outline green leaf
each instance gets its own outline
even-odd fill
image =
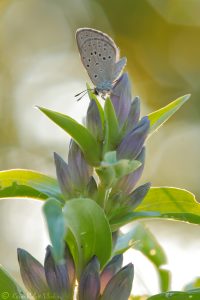
[[[193,194],[186,190],[170,187],[155,187],[150,189],[147,195],[139,206],[132,212],[127,213],[126,215],[120,218],[116,218],[111,220],[111,224],[112,230],[116,230],[120,227],[128,223],[138,219],[147,218],[152,218],[171,219],[196,224],[200,224],[200,204],[196,200]]]
[[[108,97],[105,102],[104,110],[105,114],[105,134],[104,153],[106,153],[107,152],[115,149],[117,144],[119,141],[119,126],[115,110],[111,101]]]
[[[6,271],[0,264],[0,295],[1,299],[14,299],[24,300],[28,299],[25,293],[22,289],[15,281]]]
[[[165,291],[169,289],[169,271],[161,269],[162,265],[167,263],[166,257],[164,251],[153,235],[145,225],[141,223],[137,223],[132,229],[126,233],[119,236],[114,250],[114,255],[119,254],[124,252],[131,247],[134,247],[134,249],[138,250],[152,262],[156,269],[158,273],[160,282],[161,290]]]
[[[56,199],[51,198],[44,204],[43,209],[43,211],[45,216],[48,228],[50,238],[52,243],[53,249],[52,248],[54,258],[56,262],[61,262],[64,256],[64,240],[66,232],[64,218],[61,205]]]
[[[103,210],[92,200],[87,198],[81,198],[77,199],[73,199],[69,201],[65,204],[64,210],[64,214],[67,231],[66,237],[66,241],[69,247],[75,262],[77,272],[79,276],[86,265],[93,256],[96,255],[100,263],[101,267],[103,267],[109,259],[111,254],[112,242],[111,232],[108,221],[105,215]]]
[[[148,117],[150,121],[150,125],[149,136],[157,130],[158,130],[160,126],[166,122],[184,103],[190,98],[190,94],[187,94],[177,99],[166,106],[156,111],[149,114]]]
[[[25,197],[34,198],[44,200],[49,197],[53,197],[56,198],[62,202],[63,200],[58,184],[56,180],[44,174],[29,170],[17,169],[13,169],[15,170],[0,171],[0,198]]]
[[[39,107],[40,110],[55,123],[59,126],[70,135],[79,146],[82,151],[84,154],[86,160],[92,165],[96,166],[99,164],[100,158],[100,149],[95,139],[91,133],[83,126],[68,116],[55,111],[47,110],[49,109]]]
[[[191,290],[187,292],[173,291],[163,293],[156,295],[153,296],[148,298],[147,300],[199,300],[200,298],[200,289],[195,289],[197,290]]]

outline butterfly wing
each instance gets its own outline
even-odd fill
[[[127,58],[125,57],[122,58],[118,61],[115,63],[113,74],[113,81],[115,81],[120,75],[127,62]]]
[[[113,74],[115,67],[117,61],[119,56],[119,51],[114,42],[109,36],[105,34],[100,31],[88,28],[82,28],[77,30],[76,34],[76,38],[82,62],[86,69],[91,80],[95,86],[101,90],[107,85],[111,88],[113,81]]]

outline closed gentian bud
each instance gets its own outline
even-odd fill
[[[121,269],[123,261],[123,255],[121,254],[113,257],[111,261],[107,264],[101,273],[100,277],[101,285],[101,289],[100,293],[102,294],[106,286],[113,276]]]
[[[47,246],[46,253],[44,265],[45,273],[47,282],[49,287],[52,292],[62,297],[69,297],[73,295],[73,285],[72,285],[74,281],[74,269],[71,271],[73,272],[70,277],[70,273],[71,265],[69,269],[68,266],[67,260],[61,263],[56,264],[53,258],[52,254],[52,250],[51,246]]]
[[[134,270],[133,264],[130,263],[113,276],[113,277],[108,283],[101,298],[101,300],[128,300],[128,298],[131,292]]]
[[[65,245],[65,249],[64,258],[66,265],[68,273],[69,279],[70,287],[73,287],[75,283],[76,278],[75,267],[74,261],[70,251],[67,245]]]
[[[56,172],[59,185],[64,196],[68,197],[72,192],[73,190],[73,185],[69,170],[69,167],[67,163],[56,153],[54,153],[54,159],[56,168]]]
[[[148,133],[150,123],[148,117],[143,117],[136,127],[124,137],[117,149],[117,158],[120,159],[135,159],[140,152],[142,148]]]
[[[127,133],[131,131],[137,124],[139,120],[140,114],[140,101],[139,97],[135,97],[132,103],[131,102],[131,106],[127,120],[125,128],[125,133]]]
[[[140,186],[131,193],[128,198],[129,199],[127,203],[127,206],[130,206],[132,210],[133,209],[134,209],[141,203],[148,192],[150,188],[151,184],[152,183],[147,183],[145,184]]]
[[[117,187],[119,190],[123,191],[123,193],[127,195],[131,193],[141,176],[143,172],[144,167],[145,155],[145,147],[143,147],[141,151],[137,157],[136,156],[136,160],[142,163],[142,165],[132,173],[129,174],[125,176],[118,182]]]
[[[93,197],[94,197],[96,193],[98,188],[97,189],[97,184],[93,176],[91,176],[88,183],[87,188],[87,192],[88,196],[92,198]]]
[[[42,299],[45,294],[49,292],[49,289],[46,281],[45,272],[43,266],[31,255],[26,251],[22,249],[17,249],[17,250],[21,276],[25,286],[30,293],[35,297]]]
[[[127,118],[128,117],[131,105],[131,98],[132,100],[131,93],[131,87],[127,72],[126,74],[125,72],[117,81],[112,90],[112,92],[110,98],[114,107],[119,124],[120,127],[122,127]]]
[[[79,286],[79,300],[97,300],[99,296],[100,290],[100,279],[99,275],[100,267],[97,257],[94,256],[85,268],[81,276]]]
[[[71,139],[68,157],[68,164],[70,172],[71,177],[74,184],[77,188],[77,189],[81,190],[85,188],[86,188],[87,185],[90,177],[92,174],[92,169],[87,163],[84,158],[83,154],[78,145],[72,140]]]
[[[98,107],[95,100],[91,100],[87,111],[86,120],[86,125],[89,130],[99,143],[100,142],[103,140],[103,128],[99,111]]]

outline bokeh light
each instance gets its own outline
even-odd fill
[[[166,185],[189,189],[199,198],[200,194],[199,176],[200,162],[200,58],[200,0],[128,0],[124,1],[118,0],[56,0],[0,0],[0,170],[12,168],[24,168],[33,169],[55,176],[55,170],[53,162],[53,152],[56,151],[66,158],[69,137],[40,113],[34,106],[42,106],[65,113],[81,122],[88,105],[87,96],[78,103],[74,99],[75,94],[85,89],[85,83],[90,81],[81,63],[74,36],[78,27],[92,27],[110,34],[120,48],[122,56],[126,56],[128,60],[127,69],[132,81],[133,93],[141,97],[143,114],[156,110],[178,97],[188,93],[192,94],[191,99],[147,144],[147,159],[143,181],[151,181],[153,186]],[[33,202],[2,200],[0,204],[0,237],[3,242],[0,251],[0,262],[13,274],[18,274],[16,259],[16,247],[24,247],[42,258],[44,246],[40,239],[48,240],[44,231],[42,217],[37,215],[40,205]],[[168,265],[175,272],[173,278],[173,289],[179,289],[188,281],[188,276],[184,277],[180,265],[185,263],[193,250],[193,258],[197,257],[197,233],[200,229],[194,226],[177,222],[165,222],[161,225],[155,222],[149,224],[161,243],[166,247],[169,260],[174,262]],[[153,285],[143,278],[142,261],[137,272],[142,280],[134,286],[137,292],[154,292],[158,290],[156,279]],[[187,257],[181,235],[187,233],[187,243],[191,246]],[[180,261],[173,261],[173,253],[179,253]],[[190,278],[197,276],[197,269],[193,268]],[[172,227],[176,229],[171,242]],[[126,259],[132,258],[131,253]],[[27,239],[27,229],[30,234]],[[7,258],[9,252],[9,262]]]

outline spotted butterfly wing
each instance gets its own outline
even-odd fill
[[[114,42],[109,36],[105,34],[100,31],[88,28],[81,28],[77,30],[76,35],[77,43],[79,50],[82,62],[86,69],[91,80],[96,87],[97,92],[109,92],[112,88],[113,82],[117,79],[126,63],[126,58],[119,59],[119,50],[116,46]]]

